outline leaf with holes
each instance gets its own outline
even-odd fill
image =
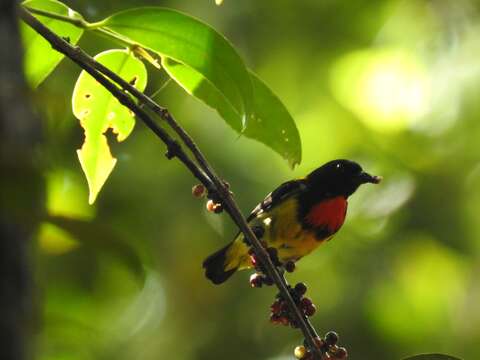
[[[134,118],[133,114],[86,72],[82,71],[76,83],[72,98],[73,113],[79,120],[85,132],[85,140],[81,149],[77,151],[80,162],[87,179],[89,188],[89,204],[93,203],[116,163],[116,159],[112,157],[105,134],[110,127],[116,135],[116,139],[120,142],[126,139],[133,129],[134,125]],[[144,64],[125,50],[110,50],[98,54],[95,59],[141,91],[145,88],[147,81],[147,74]]]
[[[188,67],[171,59],[163,58],[162,65],[169,75],[179,80],[185,86],[193,89],[194,95],[219,112],[219,113],[233,129],[247,137],[260,141],[281,155],[293,167],[301,162],[301,142],[298,130],[292,117],[280,99],[254,73],[250,72],[254,98],[253,116],[243,131],[241,125],[241,115],[222,97],[220,93],[207,82],[199,82],[198,75]]]
[[[33,88],[37,87],[54,69],[63,58],[64,55],[54,50],[46,40],[36,32],[28,26],[22,23],[20,27],[21,31],[24,48],[24,64],[25,74],[28,81]],[[83,33],[83,30],[71,24],[58,20],[38,15],[35,15],[43,24],[58,35],[68,40],[72,44],[76,44],[79,40]],[[64,16],[69,16],[73,18],[80,18],[80,15],[62,3],[51,0],[28,0],[22,4],[27,7],[46,11]]]
[[[239,127],[245,126],[250,119],[253,103],[253,91],[248,71],[242,59],[227,39],[206,24],[185,14],[169,9],[154,7],[147,7],[128,10],[117,13],[101,22],[95,24],[95,26],[103,27],[120,35],[128,40],[154,52],[163,57],[169,57],[187,66],[193,75],[193,79],[186,79],[173,77],[187,92],[196,96],[196,88],[208,83],[208,87],[216,91],[216,96],[222,96],[222,101],[229,104],[239,115]],[[191,80],[195,79],[195,83]]]
[[[417,355],[403,359],[404,360],[461,360],[459,358],[443,354],[419,354],[421,355]]]

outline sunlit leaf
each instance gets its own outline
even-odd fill
[[[64,55],[54,50],[46,40],[28,26],[22,23],[21,28],[22,37],[24,48],[24,64],[26,77],[31,86],[35,88],[49,75],[63,58]],[[66,22],[49,18],[43,16],[35,15],[40,21],[56,34],[68,40],[71,44],[76,44],[83,33],[82,29]],[[75,12],[62,3],[52,0],[28,0],[22,4],[30,8],[44,10],[53,13],[74,18],[78,18],[79,14]]]
[[[75,238],[68,232],[48,222],[43,222],[40,226],[38,236],[39,248],[44,252],[51,255],[61,255],[70,251],[78,247],[79,245]]]
[[[246,128],[242,131],[241,116],[221,95],[218,91],[207,82],[201,82],[200,75],[188,67],[170,59],[164,57],[162,64],[166,71],[194,95],[216,110],[234,130],[250,138],[260,141],[278,153],[289,162],[292,167],[301,162],[301,140],[295,122],[283,103],[254,73],[250,72],[251,81],[253,85],[254,103],[254,116],[247,124]]]
[[[116,159],[112,157],[105,134],[110,127],[117,136],[117,141],[124,141],[134,128],[134,115],[86,72],[82,71],[76,83],[72,98],[73,112],[80,122],[85,131],[85,141],[81,149],[77,151],[82,168],[87,178],[89,189],[89,203],[92,204],[115,165]],[[141,91],[146,87],[147,75],[145,67],[142,62],[134,57],[125,50],[109,50],[98,55],[94,58]]]
[[[403,359],[404,360],[461,360],[459,358],[447,355],[441,354],[419,354],[421,355],[417,355]]]
[[[80,175],[67,169],[57,168],[46,174],[46,202],[45,207],[49,215],[63,216],[72,218],[89,220],[93,218],[95,214],[95,207],[89,205],[84,201],[87,195],[87,191]]]
[[[174,78],[186,91],[196,96],[195,88],[202,86],[207,82],[217,90],[219,95],[224,97],[224,101],[230,104],[240,116],[240,126],[247,124],[246,119],[251,113],[253,101],[252,96],[252,86],[248,71],[241,58],[231,44],[221,35],[212,28],[204,23],[187,15],[169,9],[154,7],[148,7],[122,11],[97,24],[105,27],[162,56],[167,56],[193,69],[195,84],[192,79],[182,79]],[[188,85],[184,84],[184,80],[188,80]]]

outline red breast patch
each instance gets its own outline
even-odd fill
[[[306,222],[315,227],[323,227],[325,226],[333,233],[339,230],[339,229],[343,224],[345,219],[348,202],[343,196],[339,196],[329,199],[325,200],[313,206],[309,212],[306,217]]]

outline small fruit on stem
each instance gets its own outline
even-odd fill
[[[294,262],[293,261],[289,261],[285,263],[284,267],[287,272],[291,273],[295,270],[296,266]]]
[[[338,337],[337,333],[333,331],[329,331],[325,336],[325,342],[328,346],[332,346],[336,344],[338,341]]]
[[[220,213],[223,211],[223,206],[218,200],[210,199],[209,199],[206,204],[206,208],[209,212]]]
[[[307,317],[310,317],[314,315],[316,311],[316,308],[314,304],[310,304],[312,305],[304,309],[304,312]]]
[[[201,198],[205,195],[206,191],[205,186],[202,184],[197,184],[192,187],[192,195],[197,198]]]
[[[301,283],[297,283],[294,288],[296,293],[300,296],[302,296],[306,293],[307,289],[305,283],[299,282]]]
[[[306,346],[301,345],[296,347],[295,346],[294,353],[295,358],[300,360],[304,358],[307,351],[305,347]]]
[[[250,276],[250,283],[251,287],[255,288],[259,288],[262,287],[263,283],[263,278],[260,274],[256,273],[255,273]]]
[[[332,355],[333,355],[335,359],[342,360],[346,359],[348,357],[348,353],[346,349],[347,348],[342,347],[338,347]]]

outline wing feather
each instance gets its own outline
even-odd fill
[[[266,198],[256,206],[247,218],[247,222],[249,222],[264,212],[269,210],[276,206],[280,203],[294,195],[306,190],[306,183],[304,179],[300,179],[296,180],[291,180],[283,183],[272,192],[266,196]]]

